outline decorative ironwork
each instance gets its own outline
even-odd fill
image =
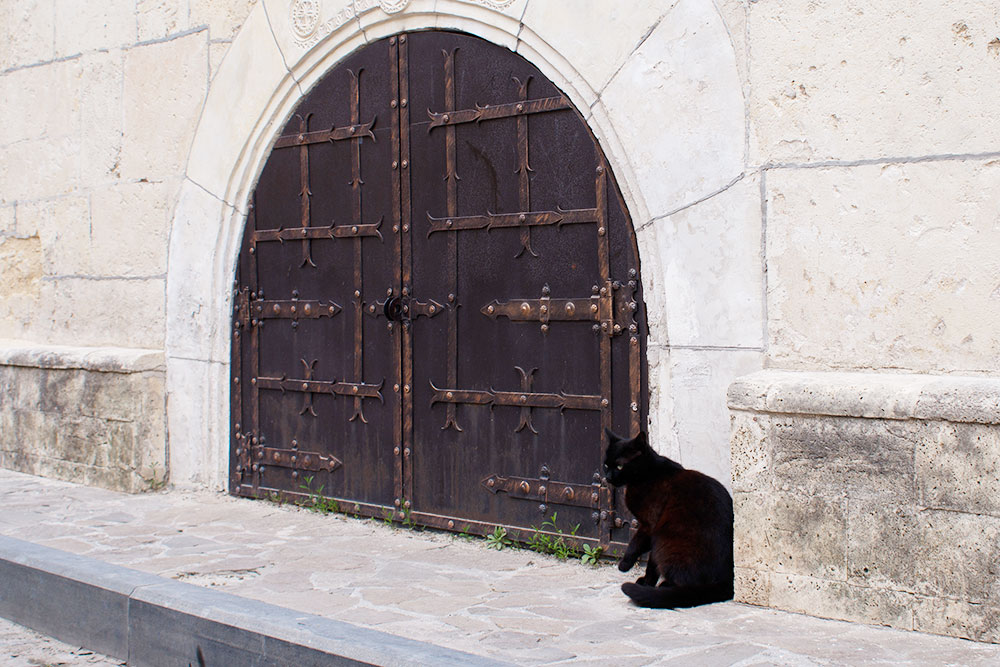
[[[300,175],[301,189],[300,193],[301,205],[301,228],[305,229],[311,226],[310,199],[312,195],[309,185],[309,159],[308,148],[307,144],[300,144]],[[307,234],[302,239],[302,267],[309,265],[315,269],[316,265],[311,258],[311,242]],[[308,113],[303,116],[298,116],[300,121],[300,133],[307,133],[309,118],[314,114]]]
[[[334,316],[341,312],[342,308],[333,301],[326,302],[315,300],[301,300],[293,298],[289,300],[266,300],[260,299],[253,301],[249,306],[247,314],[258,320],[269,319],[315,319]]]
[[[447,238],[449,305],[447,354],[447,381],[450,387],[457,384],[458,339],[457,332],[457,275],[458,271],[457,240],[453,234]],[[451,218],[457,216],[457,188],[460,178],[457,172],[456,129],[454,125],[450,125],[445,129],[446,161],[447,213]],[[443,51],[445,58],[444,68],[445,78],[445,108],[447,112],[454,110],[456,105],[455,74],[455,55],[459,49],[455,48],[450,51]],[[440,430],[446,430],[450,427],[459,432],[464,431],[457,423],[456,405],[449,403],[446,407],[445,423]]]
[[[241,495],[297,494],[299,473],[310,469],[341,506],[368,516],[408,516],[421,525],[483,533],[504,524],[513,536],[528,539],[535,509],[529,504],[495,500],[497,494],[570,508],[573,523],[593,517],[580,540],[601,542],[610,553],[628,528],[615,513],[615,494],[591,473],[600,443],[598,424],[638,429],[644,416],[643,315],[634,239],[620,194],[609,179],[602,154],[575,113],[528,116],[572,109],[568,99],[520,58],[467,35],[430,31],[388,37],[376,48],[359,50],[310,92],[275,144],[276,162],[265,169],[250,204],[233,305],[231,488]],[[515,440],[553,428],[553,443],[537,441],[538,452],[558,466],[561,481],[553,481],[545,468],[537,478],[490,475],[496,456],[487,448],[510,443],[476,440],[484,418]],[[464,87],[485,58],[512,79],[496,105],[479,106]],[[510,254],[543,256],[530,272],[505,278]],[[518,379],[501,391],[494,375],[498,357],[512,358]],[[412,137],[410,89],[423,117],[423,104],[430,104],[428,131]],[[276,433],[295,435],[305,426],[319,437],[304,451],[295,440],[265,441]],[[542,328],[544,356],[519,353],[538,342],[530,328],[496,322],[501,318]],[[595,347],[579,351],[580,322],[596,329]],[[462,451],[464,473],[457,478],[440,459]],[[432,236],[438,232],[510,229],[494,240],[486,234]],[[268,229],[257,229],[254,204],[274,215]],[[459,336],[485,336],[496,349],[475,349]],[[348,475],[327,478],[330,472],[357,460],[367,463]],[[280,252],[260,252],[259,244],[299,242]],[[432,60],[409,67],[409,45],[421,56]],[[533,381],[550,375],[555,383],[538,392]],[[561,178],[544,168],[586,170]],[[474,406],[520,408],[490,415]],[[443,478],[450,491],[443,499],[426,489],[439,488]],[[413,202],[421,202],[417,217],[421,233],[414,237]],[[354,306],[352,322],[331,319]],[[476,520],[464,518],[468,507],[483,507]],[[355,399],[331,405],[321,394]],[[384,213],[386,225],[360,222]],[[274,318],[300,328],[293,337]],[[290,286],[301,286],[311,299],[299,299]],[[479,130],[478,123],[496,119],[509,120]],[[561,232],[563,225],[592,225]],[[329,129],[315,130],[321,117]],[[376,398],[385,408],[363,402]],[[337,377],[322,376],[333,367]]]
[[[287,449],[268,447],[260,445],[252,447],[253,453],[252,457],[257,466],[273,466],[298,470],[331,472],[342,466],[342,461],[331,455],[327,456],[315,451],[303,451],[296,448]]]
[[[437,112],[428,110],[428,115],[431,120],[428,131],[432,130],[437,127],[454,125],[472,122],[478,123],[487,120],[520,116],[538,113],[542,113],[572,108],[568,99],[562,95],[545,98],[519,101],[505,104],[477,106],[473,109]]]
[[[610,490],[604,485],[598,482],[591,484],[583,484],[552,480],[546,475],[547,471],[543,467],[543,475],[538,478],[531,478],[491,474],[481,481],[482,486],[494,494],[504,493],[513,498],[538,502],[544,505],[561,505],[599,510],[610,497]]]
[[[346,225],[337,225],[289,228],[283,228],[264,230],[258,230],[253,233],[253,242],[270,241],[276,241],[281,242],[308,239],[312,240],[322,239],[376,237],[382,240],[382,236],[379,230],[382,223],[382,219],[377,223]]]
[[[377,118],[373,118],[369,123],[356,123],[338,128],[333,127],[328,130],[314,131],[310,132],[304,131],[294,134],[281,136],[276,141],[274,148],[276,149],[345,140],[356,139],[367,137],[376,140],[372,129]]]
[[[476,405],[507,406],[542,408],[590,410],[602,410],[602,396],[590,395],[580,395],[561,393],[537,393],[529,392],[485,390],[440,389],[428,381],[434,393],[429,404],[448,403]]]
[[[570,224],[592,223],[597,222],[597,209],[565,209],[558,208],[554,211],[527,211],[511,213],[496,213],[488,212],[484,215],[434,217],[428,211],[427,216],[430,226],[428,236],[436,232],[482,229],[489,231],[500,228],[519,228],[536,226],[555,225],[559,227]]]

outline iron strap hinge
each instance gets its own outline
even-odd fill
[[[512,498],[535,501],[542,503],[589,508],[597,510],[601,507],[602,494],[608,493],[606,487],[598,483],[590,484],[579,484],[540,478],[509,477],[493,474],[482,480],[483,487],[495,494],[503,491]]]

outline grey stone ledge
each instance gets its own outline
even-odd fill
[[[0,535],[0,616],[48,635],[127,661],[131,665],[203,664],[216,665],[406,665],[503,665],[507,663],[371,629],[153,575]]]
[[[838,416],[878,419],[944,421],[989,424],[1000,424],[1000,378],[971,376],[945,376],[922,374],[765,370],[738,378],[728,388],[729,409],[765,413]]]
[[[0,339],[0,366],[8,366],[60,370],[85,370],[99,372],[121,373],[125,374],[165,370],[165,356],[162,350],[135,348],[113,347],[90,347],[42,344],[34,342],[8,339]]]

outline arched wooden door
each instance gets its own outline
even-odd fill
[[[434,31],[401,34],[364,47],[328,74],[305,98],[276,141],[253,195],[239,263],[234,302],[231,492],[254,497],[315,493],[336,499],[344,510],[472,533],[490,532],[496,525],[528,530],[556,512],[565,530],[578,523],[580,536],[606,544],[628,538],[621,507],[600,477],[605,427],[633,433],[646,421],[645,321],[634,235],[626,209],[601,150],[570,101],[528,61],[503,48],[461,33]]]

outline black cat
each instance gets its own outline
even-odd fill
[[[722,484],[705,474],[691,470],[653,451],[644,432],[631,439],[623,439],[606,429],[609,441],[604,467],[606,478],[614,486],[625,486],[625,503],[640,525],[618,566],[622,572],[630,570],[641,555],[649,551],[647,572],[635,582],[622,584],[622,591],[639,606],[661,608],[689,607],[731,599],[733,595],[733,508],[731,496]]]

